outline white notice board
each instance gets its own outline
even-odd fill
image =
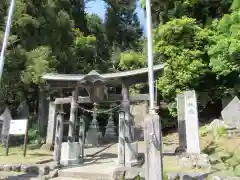
[[[10,124],[10,128],[9,133],[11,135],[24,135],[26,133],[27,123],[27,119],[21,119],[17,120],[11,120]]]

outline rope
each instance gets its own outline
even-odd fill
[[[79,104],[78,107],[78,108],[86,112],[90,113],[103,114],[107,114],[114,111],[118,109],[122,104],[118,104],[120,105],[116,105],[115,107],[105,110],[101,110],[103,111],[99,110],[98,111],[96,110],[97,111],[87,109],[83,107],[82,108]]]

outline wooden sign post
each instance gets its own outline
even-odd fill
[[[26,154],[27,144],[28,128],[28,119],[21,119],[17,120],[11,120],[10,125],[9,133],[7,138],[6,151],[6,156],[8,156],[9,148],[9,143],[10,135],[25,135],[24,138],[24,150],[23,154],[25,158]]]

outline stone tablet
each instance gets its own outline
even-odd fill
[[[178,120],[178,124],[179,140],[179,147],[182,148],[186,148],[187,144],[186,146],[186,133],[185,116],[185,99],[184,94],[178,94],[177,97],[177,108]]]
[[[187,153],[192,154],[200,154],[200,147],[199,128],[198,116],[197,105],[196,95],[195,91],[186,91],[184,92],[185,100],[185,112],[186,130],[186,135],[187,149]]]
[[[221,114],[223,119],[225,123],[226,124],[230,126],[231,127],[235,127],[240,128],[240,99],[239,101],[238,97],[234,97],[230,103],[222,110]]]
[[[17,118],[20,119],[28,119],[29,109],[28,105],[26,101],[24,101],[20,103],[17,109]]]
[[[12,119],[11,113],[9,109],[7,108],[6,108],[2,115],[1,114],[0,119],[3,123],[1,134],[1,141],[3,144],[4,145],[6,144],[8,133],[9,133],[10,123]]]
[[[56,106],[54,102],[49,102],[49,111],[47,131],[46,144],[49,144],[50,146],[54,144],[54,139],[56,128],[55,129],[56,123]]]

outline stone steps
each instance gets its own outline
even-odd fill
[[[90,179],[77,178],[63,177],[57,177],[55,178],[50,179],[53,180],[88,180]]]
[[[66,180],[64,179],[68,180],[68,179],[71,180],[70,178],[72,178],[72,180],[79,179],[82,180],[108,180],[109,178],[109,174],[104,174],[100,172],[97,172],[94,168],[92,172],[78,172],[62,171],[60,170],[58,173],[58,175],[60,179],[56,179],[59,180]],[[63,179],[61,179],[62,177]]]

